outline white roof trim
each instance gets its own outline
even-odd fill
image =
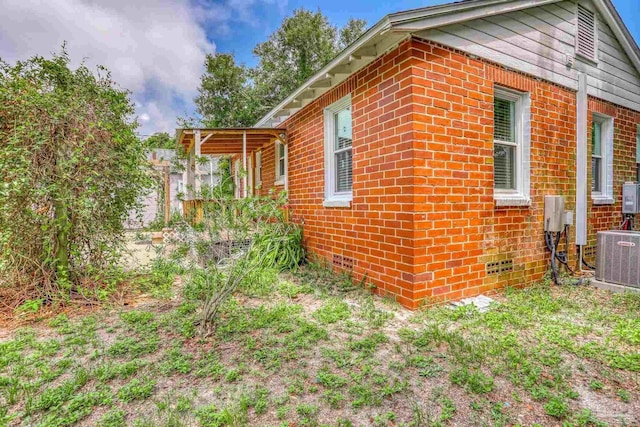
[[[442,5],[410,10],[387,15],[368,30],[324,67],[258,121],[254,127],[268,127],[273,126],[274,121],[283,122],[278,117],[300,107],[297,103],[301,94],[307,91],[316,83],[338,74],[344,77],[354,73],[372,61],[363,61],[346,75],[343,70],[353,59],[358,57],[357,52],[362,49],[375,50],[375,55],[370,60],[385,53],[383,49],[376,50],[376,44],[388,37],[395,36],[399,42],[405,35],[424,30],[466,21],[483,17],[497,15],[561,1],[562,0],[466,0]],[[610,0],[592,0],[605,20],[616,36],[637,70],[640,74],[640,50]],[[330,84],[322,88],[328,90],[345,79],[330,79]],[[326,90],[315,90],[312,100],[318,97]],[[332,71],[338,67],[342,74]]]

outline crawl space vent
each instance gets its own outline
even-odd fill
[[[354,261],[353,258],[346,257],[341,255],[334,254],[333,257],[333,262],[332,262],[335,267],[348,270],[352,270],[354,265]]]
[[[587,246],[584,248],[583,249],[583,256],[589,258],[593,258],[596,254],[597,246],[593,245],[591,246]]]
[[[486,264],[486,270],[487,274],[498,274],[513,271],[513,261],[510,259],[505,260],[490,262]]]

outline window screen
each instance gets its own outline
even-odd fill
[[[592,181],[591,186],[592,192],[602,192],[602,172],[601,174],[602,166],[602,124],[594,121],[592,124]]]
[[[494,182],[495,188],[502,189],[516,189],[515,176],[515,157],[516,147],[496,144],[494,146]]]
[[[285,150],[286,148],[284,144],[280,143],[277,144],[278,166],[278,177],[280,177],[284,176],[286,172],[285,155]]]
[[[494,98],[494,139],[496,140],[508,142],[515,142],[515,123],[514,119],[515,113],[515,102],[498,98]]]
[[[350,191],[352,187],[352,127],[351,108],[348,108],[334,114],[335,126],[335,138],[334,149],[336,176],[336,192],[341,192]]]
[[[261,175],[262,157],[262,153],[263,152],[259,151],[255,154],[256,161],[255,159],[255,166],[254,177],[256,185],[261,185]]]
[[[515,102],[508,100],[495,97],[494,100],[494,186],[496,189],[511,190],[516,190],[516,185],[515,173],[516,167],[516,148],[515,115]]]

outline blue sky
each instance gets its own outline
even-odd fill
[[[147,0],[0,0],[0,59],[10,63],[37,55],[47,55],[58,50],[65,41],[74,66],[83,62],[89,67],[106,66],[120,86],[129,90],[135,103],[140,135],[147,135],[159,131],[174,132],[178,117],[193,116],[194,104],[206,54],[217,52],[233,52],[239,61],[249,65],[257,63],[252,51],[254,46],[268,37],[293,10],[303,7],[310,10],[320,9],[334,26],[342,27],[350,17],[366,19],[370,26],[387,14],[403,10],[445,3],[435,0]],[[640,0],[612,0],[636,40],[640,40],[640,22],[637,18]]]

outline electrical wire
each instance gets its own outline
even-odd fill
[[[557,266],[556,261],[560,262],[572,274],[576,274],[574,270],[569,266],[567,250],[569,246],[568,233],[568,225],[565,226],[562,232],[545,232],[545,242],[551,253],[551,260],[550,258],[553,279],[555,284],[559,285],[563,284],[559,274],[558,266]],[[565,237],[565,251],[558,251],[559,244],[563,234]],[[582,279],[576,280],[567,284],[578,285],[582,284]]]
[[[584,266],[585,265],[588,269],[592,270],[595,270],[595,267],[589,264],[584,258],[584,256],[583,255],[581,260]]]

